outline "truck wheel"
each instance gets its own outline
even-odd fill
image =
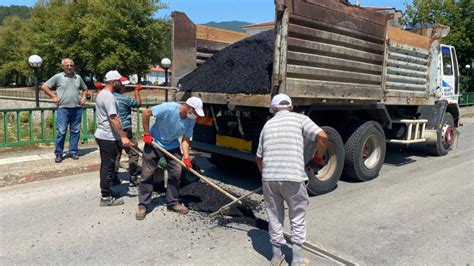
[[[344,161],[344,145],[341,137],[338,132],[334,129],[330,127],[325,126],[321,128],[327,133],[328,137],[328,143],[327,150],[326,154],[327,162],[316,174],[311,171],[307,171],[309,181],[307,189],[310,194],[315,195],[320,195],[331,191],[335,188],[340,177],[342,173]]]
[[[383,129],[377,121],[368,121],[366,122],[355,126],[353,131],[350,135],[345,144],[345,162],[344,173],[353,178],[360,181],[367,181],[377,177],[385,159],[386,147],[385,135]]]
[[[438,129],[437,136],[437,144],[427,144],[428,151],[432,154],[436,156],[443,156],[447,154],[452,147],[453,142],[454,144],[455,133],[454,135],[455,129],[453,116],[450,113],[446,112],[443,119],[443,127],[440,129]]]

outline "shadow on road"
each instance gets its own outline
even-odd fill
[[[269,262],[271,260],[272,256],[272,248],[270,242],[269,236],[267,232],[263,230],[255,229],[250,229],[247,234],[250,238],[252,242],[252,245],[255,251],[266,258]],[[288,264],[291,262],[292,258],[292,252],[290,248],[286,245],[282,247],[282,251],[285,256],[285,259]]]

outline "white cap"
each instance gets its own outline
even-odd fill
[[[284,94],[281,93],[274,96],[271,102],[271,106],[270,111],[272,114],[273,112],[272,108],[283,108],[290,107],[292,106],[292,102],[290,97],[288,95]],[[282,104],[285,100],[287,103]]]
[[[199,117],[204,117],[205,115],[203,109],[203,103],[201,99],[197,97],[189,97],[191,98],[187,99],[186,104],[194,108]]]
[[[118,80],[122,77],[118,71],[114,70],[107,72],[105,76],[105,82],[109,81]]]

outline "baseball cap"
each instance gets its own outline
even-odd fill
[[[105,81],[108,82],[106,81],[120,80],[121,76],[122,77],[118,71],[114,70],[107,72],[105,76]]]
[[[290,97],[288,95],[284,94],[281,93],[274,96],[271,102],[271,107],[275,108],[281,108],[290,107],[292,106],[292,102]],[[273,113],[273,112],[272,108],[270,108],[270,112]],[[281,103],[283,102],[288,102],[286,103]]]
[[[127,85],[130,84],[130,81],[128,80],[129,79],[123,76],[122,75],[119,79],[123,85]]]
[[[203,109],[203,103],[201,99],[197,97],[189,97],[191,98],[187,99],[186,104],[187,104],[195,109],[195,110],[198,115],[198,116],[203,117],[205,116]]]

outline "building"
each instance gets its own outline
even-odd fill
[[[142,82],[147,81],[151,82],[154,85],[161,85],[165,84],[165,70],[162,68],[158,66],[152,66],[150,69],[149,73],[143,77],[142,78]],[[138,77],[135,73],[134,75],[130,75],[130,80],[133,84],[138,82]],[[168,70],[168,80],[170,83],[171,77],[171,70]]]

